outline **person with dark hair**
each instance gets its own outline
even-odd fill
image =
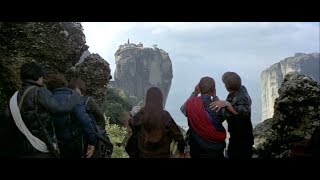
[[[20,75],[22,82],[22,87],[12,96],[8,110],[11,114],[13,120],[10,121],[12,130],[16,132],[14,137],[10,137],[12,142],[16,143],[16,147],[12,149],[11,155],[14,157],[48,158],[49,157],[59,157],[57,146],[56,146],[53,123],[50,119],[49,113],[55,114],[60,113],[66,113],[72,111],[72,110],[76,104],[80,103],[80,96],[76,94],[69,97],[69,100],[63,103],[57,101],[46,87],[43,87],[43,79],[46,75],[46,71],[44,67],[34,62],[22,64]]]
[[[56,89],[64,87],[67,87],[68,86],[68,82],[63,74],[49,74],[47,78],[45,82],[46,82],[46,85],[47,89],[51,91],[51,92],[55,90]]]
[[[23,82],[33,80],[31,81],[35,81],[38,85],[42,85],[43,84],[43,80],[47,73],[44,67],[39,64],[38,64],[34,62],[29,62],[31,63],[27,63],[23,64],[20,70],[20,77]]]
[[[254,142],[253,139],[253,129],[251,119],[251,104],[252,102],[246,88],[241,83],[241,79],[239,75],[234,72],[227,72],[222,75],[222,80],[226,88],[229,93],[227,97],[226,101],[217,101],[210,104],[212,110],[219,111],[223,108],[224,116],[227,120],[228,126],[228,130],[230,134],[229,142],[227,150],[228,158],[231,159],[251,159],[253,154],[252,147]]]
[[[140,111],[129,120],[129,125],[132,130],[132,134],[127,143],[125,150],[129,154],[130,158],[170,158],[170,145],[173,140],[177,142],[177,147],[179,152],[181,156],[185,156],[184,151],[186,144],[182,134],[179,128],[169,113],[163,109],[163,95],[160,89],[156,87],[151,87],[147,92],[146,96],[145,105]]]
[[[210,109],[210,103],[218,101],[219,99],[216,94],[215,82],[213,78],[209,77],[203,77],[198,84],[188,100],[184,103],[180,109],[185,116],[188,117],[188,122],[189,128],[188,133],[188,143],[190,146],[190,152],[191,158],[207,158],[224,159],[224,154],[223,154],[225,146],[226,132],[222,124],[223,121],[222,112],[220,111],[217,112]],[[200,97],[198,97],[198,93],[202,93]]]
[[[52,121],[54,122],[56,134],[58,140],[58,144],[60,149],[61,155],[64,158],[80,158],[82,157],[91,158],[95,152],[95,148],[97,140],[93,126],[92,126],[90,117],[86,111],[84,102],[82,102],[75,106],[72,112],[68,113],[52,114]],[[47,86],[52,92],[53,96],[56,100],[60,102],[67,102],[70,95],[74,94],[73,90],[67,87],[68,83],[63,74],[54,74],[49,76],[47,82]],[[88,143],[86,151],[83,151],[82,137],[85,137]]]
[[[74,90],[79,93],[82,97],[82,101],[85,107],[86,111],[89,115],[92,121],[91,121],[95,131],[98,138],[97,145],[97,147],[93,156],[93,158],[98,158],[111,157],[113,150],[113,146],[105,128],[106,125],[105,120],[104,114],[98,106],[92,97],[88,96],[85,96],[86,91],[86,87],[85,83],[82,79],[78,78],[74,78],[70,80],[68,87]]]
[[[106,127],[104,114],[98,106],[95,101],[94,98],[85,95],[86,93],[86,86],[84,81],[78,78],[74,78],[70,80],[68,87],[76,91],[82,96],[82,100],[85,102],[87,111],[88,111],[91,113],[97,124],[99,126],[102,128]]]

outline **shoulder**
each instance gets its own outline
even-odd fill
[[[168,111],[164,110],[163,113],[163,118],[166,124],[168,124],[175,123],[175,122],[172,117],[170,113]]]
[[[171,118],[172,119],[171,115],[168,111],[164,110],[163,111],[163,115],[168,118]]]
[[[246,87],[242,85],[240,89],[240,94],[239,92],[240,96],[243,96],[245,98],[250,98],[249,94]]]
[[[141,112],[140,110],[138,113],[133,116],[129,119],[129,126],[131,127],[138,126],[140,125],[142,121],[141,121],[143,114],[142,110]]]
[[[233,103],[236,103],[234,104],[239,103],[249,103],[251,100],[250,96],[246,93],[239,93],[238,95],[233,98]]]
[[[48,96],[52,95],[52,92],[50,91],[45,87],[39,87],[35,86],[37,87],[33,88],[34,91],[37,91],[38,95],[44,96]]]
[[[220,100],[218,96],[215,96],[211,98],[211,102],[219,101]]]

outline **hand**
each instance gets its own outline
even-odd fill
[[[219,100],[219,101],[212,102],[210,105],[210,107],[212,110],[216,110],[217,113],[221,108],[226,107],[226,105],[225,101],[223,101]]]
[[[91,158],[93,155],[95,150],[95,146],[89,145],[88,145],[87,149],[86,158]]]
[[[199,85],[198,83],[195,87],[194,92],[197,96],[200,92]]]

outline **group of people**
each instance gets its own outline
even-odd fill
[[[7,149],[6,155],[10,157],[35,158],[93,158],[108,157],[112,154],[113,146],[105,130],[105,122],[104,115],[91,96],[85,96],[86,90],[85,82],[78,78],[73,78],[68,82],[63,74],[51,74],[47,76],[45,68],[34,62],[23,64],[20,71],[20,75],[22,82],[22,86],[11,98],[5,113],[7,118],[8,135],[10,140],[3,149]]]
[[[39,64],[32,62],[22,65],[20,73],[22,82],[22,86],[11,98],[5,113],[8,120],[6,129],[10,129],[8,141],[4,149],[8,149],[7,156],[12,157],[51,158],[95,158],[111,157],[113,146],[106,132],[104,115],[92,97],[86,96],[86,89],[85,82],[78,78],[73,78],[68,82],[63,74],[56,74],[46,75],[46,70]],[[229,94],[224,102],[216,96],[215,80],[210,77],[202,77],[190,96],[179,110],[187,117],[189,128],[185,139],[180,129],[171,116],[163,107],[163,95],[160,89],[152,86],[147,92],[144,107],[128,120],[132,133],[126,144],[125,150],[131,158],[170,158],[170,146],[173,141],[177,143],[177,148],[181,157],[186,157],[186,148],[189,144],[191,158],[238,159],[251,159],[253,140],[251,117],[251,99],[246,89],[242,84],[240,76],[233,72],[227,72],[221,77]],[[222,124],[226,119],[230,136],[226,155],[225,155],[227,132]]]
[[[187,117],[189,128],[187,132],[187,137],[185,140],[179,128],[168,112],[164,110],[163,103],[163,95],[158,87],[153,87],[148,90],[146,95],[145,106],[135,115],[129,120],[129,124],[132,130],[132,134],[127,143],[126,150],[131,158],[170,158],[170,145],[172,141],[177,142],[177,148],[181,157],[186,157],[186,146],[189,145],[191,158],[238,159],[248,159],[252,158],[253,135],[253,129],[251,121],[251,99],[244,85],[242,85],[240,76],[234,72],[227,72],[222,76],[222,80],[225,85],[226,89],[229,93],[225,101],[219,100],[216,94],[215,82],[213,78],[204,76],[196,86],[189,99],[180,108],[181,112]],[[230,134],[229,143],[227,149],[227,154],[225,155],[227,133],[222,123],[226,120],[228,124],[228,131]]]

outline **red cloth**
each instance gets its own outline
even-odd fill
[[[189,99],[186,104],[186,110],[189,123],[194,131],[201,137],[207,141],[214,142],[221,142],[225,141],[226,137],[226,130],[222,131],[217,131],[215,127],[213,125],[209,120],[209,115],[206,111],[203,104],[201,97],[194,97],[196,98]]]

